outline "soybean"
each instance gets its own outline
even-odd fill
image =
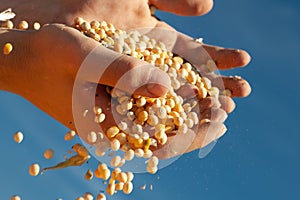
[[[3,48],[3,51],[4,55],[7,55],[11,53],[13,49],[13,47],[11,43],[6,43]]]
[[[45,149],[44,156],[46,159],[51,159],[53,157],[54,153],[55,152],[51,149],[47,149],[46,151]]]
[[[17,195],[15,195],[11,197],[10,200],[21,200],[21,197]]]
[[[97,195],[96,200],[106,200],[106,197],[104,193],[101,193]]]
[[[18,29],[23,30],[27,30],[29,26],[27,21],[23,20],[18,24]]]
[[[14,134],[14,138],[15,142],[20,143],[22,142],[24,137],[22,132],[19,131]]]
[[[130,194],[131,193],[133,189],[133,185],[132,182],[127,182],[124,184],[123,191],[125,194]]]
[[[38,175],[40,170],[40,166],[39,165],[35,163],[35,164],[30,165],[29,170],[29,174],[32,176],[37,176]]]

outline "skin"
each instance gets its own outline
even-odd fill
[[[154,5],[159,9],[181,15],[202,15],[210,11],[213,2],[209,0],[178,0],[174,1],[160,0],[132,0],[122,3],[118,0],[55,0],[51,1],[41,0],[3,0],[0,6],[0,10],[11,8],[16,14],[16,18],[11,20],[16,24],[22,20],[26,20],[32,28],[34,22],[38,21],[42,25],[47,24],[37,31],[0,30],[0,45],[4,45],[8,41],[12,41],[14,49],[8,56],[0,55],[0,89],[15,93],[25,98],[57,120],[71,129],[76,130],[73,120],[72,111],[72,93],[76,75],[81,64],[88,54],[99,44],[71,27],[75,17],[80,16],[89,21],[93,20],[108,21],[120,29],[127,30],[143,27],[148,27],[150,35],[158,35],[155,28],[162,28],[166,30],[174,31],[174,29],[165,23],[158,20],[150,14],[149,4]],[[202,59],[199,53],[201,49],[205,49],[220,69],[229,69],[247,65],[250,60],[249,54],[242,50],[229,49],[220,47],[197,43],[187,36],[176,32],[177,39],[173,51],[199,66],[207,61]],[[152,77],[151,73],[157,74],[157,69],[152,69],[150,65],[142,61],[123,55],[114,60],[98,83],[97,91],[96,104],[101,105],[107,114],[107,118],[102,126],[104,130],[115,122],[110,119],[111,112],[108,105],[110,98],[105,92],[105,85],[114,86],[120,77],[129,70],[143,66],[147,66],[149,70],[138,71],[123,89],[126,91]],[[204,125],[200,127],[196,135],[196,139],[188,149],[188,151],[203,147],[211,141],[220,137],[225,133],[226,129],[223,123],[224,119],[236,106],[230,97],[221,97],[219,101],[224,112],[217,112],[218,116],[209,124],[215,134],[211,134]],[[166,74],[160,72],[158,84],[147,84],[139,88],[134,93],[152,97],[162,96],[168,91]],[[233,97],[245,97],[250,93],[251,89],[248,83],[244,79],[239,80],[229,77],[222,77],[224,79],[225,87],[232,90]],[[209,99],[201,103],[204,112],[209,114],[208,110],[215,107],[215,99]],[[109,51],[105,48],[101,48],[94,53],[99,55],[99,65],[101,65],[101,56]],[[82,84],[90,84],[88,79],[82,80]],[[168,35],[158,39],[167,41]],[[203,138],[209,138],[205,143]],[[160,156],[164,159],[169,156]],[[220,77],[214,77],[217,81]],[[159,84],[160,80],[164,86]],[[121,14],[115,13],[123,13],[126,17]]]

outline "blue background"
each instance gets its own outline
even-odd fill
[[[195,37],[204,37],[206,43],[215,44],[222,46],[247,49],[252,56],[252,60],[248,67],[227,72],[222,74],[240,75],[251,82],[253,92],[248,98],[236,100],[237,108],[229,117],[226,123],[228,130],[226,135],[220,139],[210,154],[202,159],[198,159],[198,151],[184,155],[172,165],[159,171],[156,175],[137,174],[134,183],[136,187],[135,191],[129,196],[120,193],[108,199],[157,199],[161,200],[168,199],[178,200],[185,199],[191,199],[218,200],[222,199],[241,200],[264,199],[300,199],[300,180],[299,143],[300,139],[299,124],[299,99],[300,71],[299,67],[300,23],[300,2],[295,0],[239,0],[215,1],[214,9],[207,15],[200,17],[180,17],[165,13],[159,12],[158,16],[183,32]],[[87,191],[94,194],[106,188],[100,180],[94,180],[88,183],[83,177],[88,168],[95,168],[97,161],[93,159],[82,167],[48,172],[41,176],[31,177],[28,173],[28,166],[36,161],[42,166],[48,166],[63,160],[63,154],[71,147],[74,142],[64,142],[63,137],[67,129],[63,126],[18,96],[1,91],[0,96],[0,200],[9,199],[11,195],[18,194],[24,199],[35,199],[52,200],[57,198],[68,199],[74,199]],[[13,140],[13,134],[19,130],[26,136],[22,144],[16,144]],[[43,151],[48,148],[53,148],[56,153],[52,160],[44,160]],[[153,185],[153,192],[148,189],[144,191],[137,188],[145,183]]]

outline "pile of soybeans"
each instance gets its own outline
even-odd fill
[[[109,49],[125,55],[134,57],[145,61],[167,73],[171,81],[171,88],[164,97],[154,98],[129,94],[116,88],[107,87],[106,91],[112,98],[112,108],[121,118],[117,124],[108,128],[105,133],[99,133],[93,132],[88,133],[88,143],[96,146],[100,144],[104,136],[110,140],[110,149],[115,152],[122,151],[122,155],[113,156],[110,163],[100,163],[94,171],[89,170],[86,172],[85,179],[90,180],[94,177],[107,181],[106,193],[111,196],[121,190],[126,194],[130,194],[134,187],[132,183],[134,176],[133,172],[123,172],[121,169],[124,164],[134,159],[134,157],[147,159],[145,166],[146,170],[151,174],[155,174],[158,170],[159,159],[155,155],[155,151],[164,148],[164,145],[168,144],[168,137],[180,134],[187,134],[196,130],[198,125],[203,123],[207,123],[210,119],[199,120],[199,110],[198,100],[210,97],[214,97],[218,98],[219,94],[226,94],[230,91],[220,91],[219,88],[212,86],[211,81],[207,78],[200,75],[194,66],[179,56],[175,55],[167,49],[164,43],[151,38],[136,31],[127,32],[122,30],[117,29],[110,23],[103,21],[96,21],[88,22],[78,16],[74,21],[74,27],[88,37],[90,37]],[[77,144],[72,147],[76,155],[57,165],[52,167],[44,168],[42,172],[46,170],[63,168],[71,166],[80,166],[90,158],[88,150],[80,144]],[[95,105],[94,110],[95,118],[95,122],[101,124],[106,120],[106,116],[102,111],[103,108]],[[30,175],[35,176],[41,174],[39,171],[39,166],[35,163],[30,168]],[[107,149],[96,148],[95,153],[98,157],[105,155]],[[71,140],[75,135],[75,131],[70,131],[65,136],[65,140]],[[4,48],[4,54],[8,55],[13,50],[9,43]],[[53,151],[50,149],[45,152],[45,158],[50,159],[53,155]],[[183,91],[190,88],[194,91],[193,95],[185,96]],[[106,199],[105,194],[102,193],[97,195],[97,200],[102,200]],[[15,141],[21,142],[23,136],[17,133]],[[76,199],[90,199],[91,194],[86,194],[85,197],[80,197]],[[22,22],[19,26],[20,29],[26,29],[26,23]],[[12,28],[12,22],[6,21],[7,28]],[[184,152],[168,152],[174,156]]]
[[[101,163],[98,167],[99,171],[95,171],[95,175],[105,180],[109,179],[109,184],[107,187],[107,193],[111,195],[122,188],[127,195],[132,191],[132,184],[126,185],[126,181],[122,178],[126,173],[122,173],[120,169],[126,162],[131,161],[134,157],[147,159],[145,168],[151,174],[157,173],[159,160],[155,155],[155,151],[163,148],[167,144],[169,135],[180,134],[186,134],[196,129],[198,125],[209,121],[209,118],[199,122],[198,112],[198,100],[210,97],[214,97],[218,98],[220,91],[218,87],[213,87],[210,80],[206,77],[202,77],[192,65],[179,56],[177,56],[167,49],[164,43],[157,41],[135,31],[128,32],[117,29],[110,23],[103,21],[96,21],[88,22],[79,17],[74,20],[74,27],[88,37],[90,37],[109,49],[125,55],[134,57],[145,61],[160,69],[168,74],[171,81],[171,88],[165,96],[157,98],[153,98],[137,95],[132,95],[118,89],[107,87],[107,92],[112,98],[112,108],[121,118],[117,124],[107,129],[105,133],[90,132],[88,136],[88,143],[101,146],[101,139],[104,135],[110,140],[110,149],[115,152],[120,150],[124,152],[123,156],[114,156],[111,160],[110,165],[114,168],[114,172],[110,173],[106,165]],[[95,122],[100,124],[106,119],[101,107],[96,105],[94,109],[95,117]],[[188,97],[181,95],[182,91],[193,87],[194,95]],[[106,152],[96,148],[95,154],[102,157]],[[173,156],[178,155],[178,152],[173,151]],[[119,176],[115,176],[116,172]]]

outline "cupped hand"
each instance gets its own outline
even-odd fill
[[[164,0],[134,0],[128,1],[124,0],[120,2],[119,0],[89,0],[85,1],[77,0],[65,0],[61,1],[55,0],[50,2],[45,0],[20,0],[12,1],[6,0],[0,5],[0,9],[5,9],[10,6],[18,14],[14,20],[15,24],[24,19],[28,21],[31,26],[37,21],[42,24],[53,23],[60,23],[72,26],[75,17],[80,16],[84,18],[88,21],[97,20],[101,21],[104,20],[110,22],[120,29],[128,30],[145,28],[156,33],[157,29],[164,28],[173,32],[175,30],[167,24],[158,20],[151,15],[149,5],[153,5],[159,9],[181,15],[202,15],[211,10],[213,4],[211,0],[203,0],[199,1],[185,0],[168,1]],[[206,63],[208,58],[203,56],[203,48],[214,61],[219,69],[229,69],[247,65],[250,60],[249,54],[242,50],[230,49],[204,44],[197,43],[191,38],[183,34],[178,33],[175,46],[173,47],[174,52],[180,55],[196,65],[200,65]],[[244,80],[237,80],[230,77],[224,79],[225,88],[232,90],[233,97],[242,97],[246,96],[250,93],[251,89],[248,83]],[[157,33],[152,35],[163,42],[167,42],[168,36],[162,37]],[[229,101],[229,107],[228,112],[234,108],[233,101]]]
[[[98,45],[95,41],[80,34],[77,30],[61,25],[49,25],[44,27],[39,31],[33,31],[29,53],[35,57],[25,59],[28,75],[24,74],[17,79],[22,87],[12,90],[23,96],[56,119],[70,128],[75,129],[72,113],[72,97],[73,85],[79,68],[86,57]],[[155,30],[162,27],[174,32],[173,28],[151,16],[149,4],[153,5],[160,9],[182,15],[199,15],[204,14],[210,10],[213,2],[204,0],[200,1],[181,0],[168,2],[164,0],[142,1],[138,0],[126,1],[106,0],[83,1],[79,0],[50,1],[30,0],[24,0],[12,1],[6,0],[0,6],[1,11],[11,6],[18,16],[14,19],[14,24],[24,19],[32,25],[36,20],[42,24],[61,23],[72,26],[75,17],[80,16],[88,20],[104,20],[112,23],[118,28],[126,30],[145,28]],[[250,57],[245,51],[224,48],[196,43],[192,38],[176,32],[178,36],[173,51],[198,66],[206,63],[207,59],[203,60],[199,54],[199,50],[204,48],[215,62],[219,69],[229,69],[248,64]],[[99,56],[99,65],[104,55],[112,58],[116,58],[102,80],[98,80],[100,84],[114,86],[118,78],[131,69],[142,65],[150,68],[149,72],[140,72],[134,76],[143,78],[135,80],[123,88],[125,90],[143,83],[145,78],[153,77],[149,73],[156,73],[150,65],[127,56],[120,56],[103,48],[94,53]],[[188,151],[202,147],[224,134],[223,116],[211,122],[217,134],[210,134],[207,127],[212,127],[204,124],[200,127],[195,139]],[[222,77],[225,87],[231,90],[234,98],[246,96],[250,93],[250,86],[245,80],[228,77]],[[162,96],[168,89],[158,85],[150,90],[146,85],[140,90],[141,94],[147,96]],[[234,109],[234,103],[231,98],[221,95],[220,100],[224,110],[228,113]],[[109,97],[103,97],[100,102],[110,102]],[[164,38],[156,37],[165,43]],[[88,76],[84,83],[89,84]],[[202,112],[209,112],[207,108]],[[219,77],[213,78],[220,81]],[[166,86],[166,81],[161,84]],[[162,72],[160,76],[166,76]],[[120,72],[112,75],[115,71]],[[107,123],[115,123],[107,121]]]
[[[30,55],[21,59],[22,66],[15,67],[12,72],[14,75],[10,81],[12,86],[9,90],[24,97],[34,104],[59,121],[70,128],[75,129],[72,113],[72,96],[75,80],[84,87],[89,88],[89,84],[99,84],[103,85],[114,86],[124,74],[131,77],[125,84],[121,84],[119,89],[130,92],[136,88],[135,94],[151,97],[158,97],[164,95],[171,86],[167,74],[145,62],[128,56],[119,54],[102,46],[92,39],[85,36],[78,31],[70,27],[60,24],[51,24],[43,27],[38,31],[29,31],[24,32],[28,37],[28,48],[23,49],[25,55]],[[77,73],[85,60],[86,62],[88,57],[94,61],[88,66],[102,71],[102,77],[93,77],[94,71],[83,73],[79,77]],[[17,54],[19,45],[15,45],[15,50],[9,56],[15,59],[20,59]]]

